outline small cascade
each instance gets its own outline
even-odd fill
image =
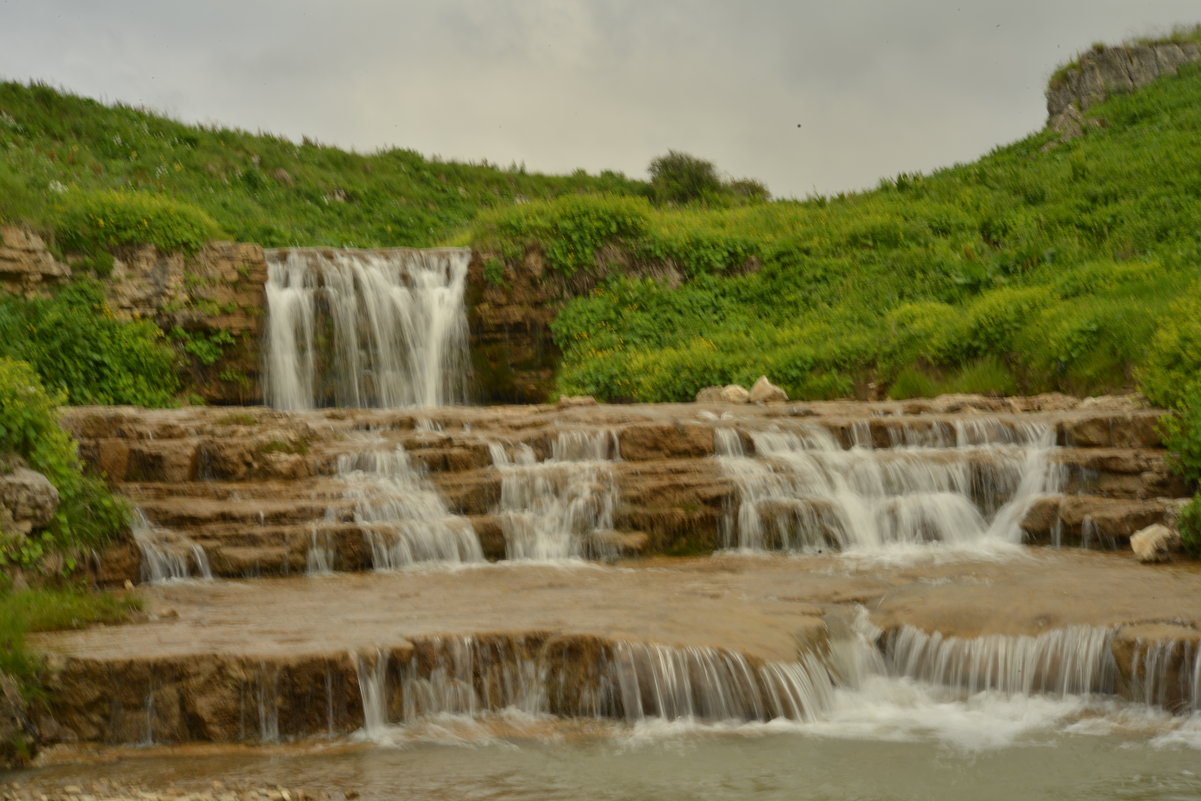
[[[722,470],[737,483],[740,498],[727,514],[722,533],[727,547],[756,551],[773,550],[820,552],[829,549],[871,551],[891,546],[936,543],[970,548],[990,543],[1020,543],[1020,521],[1034,499],[1058,487],[1058,472],[1049,466],[1049,454],[1055,443],[1053,428],[1038,424],[1009,424],[986,418],[914,429],[890,427],[893,448],[874,449],[871,429],[860,422],[847,432],[852,446],[844,449],[829,429],[813,424],[742,433],[732,428],[715,429],[715,451]]]
[[[512,709],[531,714],[546,714],[550,712],[547,698],[544,665],[538,657],[538,642],[522,637],[451,637],[430,639],[419,644],[416,656],[401,671],[403,706],[402,719],[406,722],[443,715],[475,717],[504,709]]]
[[[628,722],[656,718],[669,720],[688,719],[713,722],[727,720],[762,721],[777,719],[809,720],[829,705],[834,687],[829,671],[817,657],[808,654],[802,661],[789,663],[775,662],[753,664],[740,654],[717,649],[700,647],[682,648],[634,643],[618,643],[613,650],[609,671],[616,692],[607,705],[610,709],[619,706]]]
[[[377,731],[387,713],[389,689],[401,696],[400,724],[448,715],[476,718],[505,710],[537,715],[622,720],[635,723],[649,719],[719,721],[811,720],[830,705],[835,686],[828,667],[814,654],[795,662],[756,662],[734,652],[704,647],[677,648],[632,642],[604,643],[592,640],[543,642],[537,637],[481,637],[434,638],[417,642],[413,657],[398,669],[396,686],[386,687],[386,658],[376,655],[373,662],[357,656],[358,674],[368,736]]]
[[[337,462],[337,475],[346,484],[345,497],[354,502],[354,522],[361,527],[371,551],[375,570],[395,570],[422,563],[458,563],[481,562],[484,558],[478,538],[469,521],[451,514],[437,492],[418,468],[413,465],[406,451],[398,446],[391,450],[373,450],[340,455]]]
[[[493,463],[502,476],[501,501],[496,511],[506,536],[507,559],[544,561],[583,558],[606,560],[616,558],[616,548],[604,541],[603,534],[612,531],[618,492],[612,464],[620,458],[617,436],[611,430],[562,432],[552,441],[550,458],[540,462],[530,445],[522,443],[511,448],[495,443],[489,445]]]
[[[213,576],[207,555],[202,547],[180,533],[153,525],[141,509],[134,509],[131,532],[141,554],[141,582],[151,584],[161,584],[166,582],[193,578],[212,580]]]
[[[310,544],[306,554],[306,574],[312,576],[327,576],[332,574],[335,557],[335,552],[329,540],[328,534],[315,525],[310,532]],[[327,514],[327,519],[331,516]]]
[[[1147,643],[1140,640],[1135,647],[1132,663],[1132,690],[1134,698],[1149,706],[1158,706],[1177,713],[1201,712],[1201,642],[1193,641],[1164,640]]]
[[[380,736],[387,725],[387,708],[386,679],[388,663],[388,655],[377,648],[370,662],[364,655],[352,655],[355,661],[358,681],[364,714],[364,732],[369,738]]]
[[[1110,629],[1078,626],[1052,630],[1036,636],[987,635],[974,638],[945,637],[939,633],[930,634],[907,625],[890,633],[882,642],[889,673],[942,686],[958,687],[972,694],[988,690],[1027,695],[1042,693],[1055,695],[1106,694],[1114,692],[1119,671],[1111,650],[1113,633]]]
[[[293,249],[264,252],[268,261],[265,387],[266,402],[276,409],[295,410],[327,406],[383,408],[444,405],[465,402],[469,367],[464,292],[470,250],[458,249],[366,251]]]
[[[258,675],[258,681],[256,691],[260,741],[267,743],[276,743],[280,742],[279,721],[279,671],[277,666],[261,663]]]

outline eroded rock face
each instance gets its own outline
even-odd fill
[[[192,336],[208,337],[229,335],[233,343],[225,347],[220,359],[212,365],[197,365],[193,381],[199,394],[209,403],[251,403],[259,401],[260,346],[266,311],[264,288],[268,271],[261,246],[247,243],[211,242],[190,258],[178,253],[162,253],[148,244],[117,258],[107,288],[110,305],[118,314],[154,320],[165,332],[178,328]]]
[[[26,535],[49,524],[58,508],[60,499],[58,491],[44,475],[22,466],[5,475],[0,475],[0,531],[11,532]]]
[[[42,239],[37,235],[14,226],[0,226],[0,288],[19,295],[31,296],[71,278],[71,271],[68,265],[60,263],[51,255]]]
[[[26,766],[36,743],[27,713],[27,704],[13,678],[4,673],[0,673],[0,770],[13,769]]]
[[[1081,56],[1077,65],[1067,71],[1050,85],[1047,91],[1048,124],[1060,133],[1064,140],[1079,136],[1087,124],[1080,113],[1116,94],[1128,93],[1161,77],[1176,75],[1180,65],[1201,60],[1201,45],[1194,42],[1154,44],[1110,47],[1095,49]]]

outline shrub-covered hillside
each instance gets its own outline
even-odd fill
[[[150,112],[123,106],[108,106],[45,86],[0,82],[0,218],[28,223],[41,230],[71,234],[72,212],[95,201],[89,194],[106,190],[135,190],[164,196],[206,214],[230,237],[267,246],[318,245],[362,247],[435,245],[485,207],[580,192],[642,193],[647,185],[610,171],[595,177],[579,171],[569,177],[528,174],[523,167],[504,168],[431,160],[409,150],[395,149],[363,156],[305,140],[301,145],[276,136],[182,124]]]
[[[1201,64],[1191,64],[1172,77],[1091,108],[1083,136],[1062,143],[1050,130],[998,149],[979,161],[926,175],[901,175],[881,181],[879,189],[861,194],[727,209],[658,209],[636,198],[563,198],[485,212],[462,239],[514,268],[532,248],[559,272],[606,274],[601,262],[633,263],[670,281],[615,275],[567,305],[553,326],[564,355],[558,388],[612,400],[662,401],[690,399],[704,385],[751,381],[764,372],[796,397],[815,398],[885,391],[898,398],[946,391],[1095,393],[1132,387],[1141,376],[1155,402],[1170,401],[1190,367],[1201,367],[1193,321],[1201,263]]]

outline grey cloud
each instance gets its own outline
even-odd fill
[[[363,151],[394,145],[460,159],[517,162],[544,171],[617,169],[640,176],[651,158],[671,147],[709,158],[730,174],[760,178],[781,196],[873,186],[879,177],[966,161],[1039,127],[1043,120],[1042,86],[1055,65],[1096,40],[1112,41],[1196,19],[1195,1],[1056,0],[1003,2],[848,0],[840,2],[685,0],[410,0],[397,1],[219,0],[188,4],[150,0],[10,0],[0,4],[0,76],[43,80],[85,94],[159,108],[179,118],[314,138]]]

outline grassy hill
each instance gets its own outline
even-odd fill
[[[560,273],[607,275],[601,263],[617,251],[647,274],[676,273],[681,285],[617,274],[605,277],[597,291],[570,301],[554,323],[555,340],[564,352],[559,389],[614,400],[662,401],[690,399],[704,385],[751,381],[764,372],[796,398],[816,398],[882,391],[900,397],[959,391],[1007,393],[1058,390],[1088,394],[1131,388],[1141,376],[1156,401],[1172,403],[1189,368],[1201,367],[1201,332],[1187,328],[1201,309],[1196,282],[1201,276],[1201,67],[1191,64],[1179,74],[1090,109],[1084,135],[1064,143],[1048,130],[996,150],[978,161],[934,172],[883,179],[875,191],[802,202],[777,202],[733,209],[659,209],[638,198],[574,198],[486,211],[460,239],[519,270],[523,251],[537,247]]]
[[[0,220],[16,220],[48,232],[62,227],[60,218],[73,193],[109,190],[138,190],[188,204],[210,216],[227,236],[268,246],[317,245],[358,247],[435,245],[486,207],[581,192],[645,193],[647,185],[610,171],[593,177],[581,170],[568,177],[526,173],[525,169],[446,162],[401,149],[359,155],[305,140],[299,144],[277,136],[182,124],[148,111],[120,105],[111,107],[46,86],[0,83]]]
[[[1143,384],[1157,402],[1177,402],[1189,371],[1201,365],[1190,344],[1201,262],[1201,68],[1195,63],[1174,77],[1091,108],[1083,136],[1063,143],[1049,130],[998,149],[978,161],[930,173],[883,179],[875,191],[800,201],[664,204],[649,185],[614,173],[560,177],[437,161],[401,149],[361,156],[305,141],[179,123],[125,106],[110,107],[39,85],[0,84],[0,220],[15,220],[55,235],[60,248],[110,248],[141,236],[136,224],[162,219],[145,238],[184,250],[215,234],[269,245],[310,244],[361,246],[468,244],[481,252],[496,283],[537,251],[554,272],[588,279],[560,284],[592,288],[567,300],[553,327],[563,354],[558,389],[613,400],[684,400],[706,385],[750,381],[763,372],[799,399],[885,392],[900,397],[949,391],[1098,393]],[[118,206],[131,223],[126,231],[84,232],[93,209]]]

